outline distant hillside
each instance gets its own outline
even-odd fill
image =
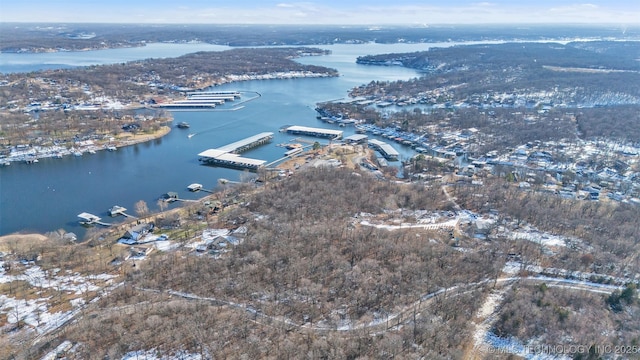
[[[66,50],[76,51],[80,50],[138,46],[142,46],[149,42],[180,42],[199,41],[212,44],[240,46],[308,45],[346,43],[364,43],[368,42],[389,43],[405,43],[481,41],[494,40],[507,41],[516,39],[533,41],[553,39],[601,38],[630,39],[640,39],[640,28],[630,28],[542,25],[525,27],[501,25],[490,26],[484,25],[411,26],[385,26],[379,27],[361,26],[241,25],[216,25],[118,24],[45,24],[1,23],[0,31],[3,35],[0,52],[34,52]]]

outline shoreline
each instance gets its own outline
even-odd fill
[[[61,158],[67,156],[81,156],[87,153],[92,154],[98,151],[115,151],[120,147],[125,147],[158,139],[163,137],[171,132],[171,127],[167,125],[163,125],[156,131],[150,134],[136,135],[129,133],[116,135],[113,140],[96,143],[91,143],[83,146],[68,148],[60,146],[42,147],[31,148],[23,152],[0,159],[0,166],[8,166],[12,163],[26,162],[27,164],[31,164],[45,158]]]

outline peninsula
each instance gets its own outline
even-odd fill
[[[150,140],[167,133],[172,119],[171,114],[156,105],[184,99],[187,93],[226,83],[259,79],[269,79],[337,76],[337,70],[316,66],[299,64],[291,58],[326,54],[325,50],[310,48],[265,48],[261,49],[236,49],[219,52],[202,52],[169,59],[152,59],[113,65],[92,66],[73,69],[44,71],[28,74],[0,74],[0,89],[4,96],[0,98],[0,162],[36,160],[40,156],[55,156],[76,152],[80,148],[92,151]]]

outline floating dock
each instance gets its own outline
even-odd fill
[[[383,155],[385,159],[392,161],[397,161],[400,154],[390,145],[382,141],[374,139],[370,139],[368,142],[370,147],[371,147],[378,151],[382,155]]]
[[[116,205],[109,209],[110,215],[110,216],[114,217],[120,215],[122,215],[126,217],[135,218],[135,217],[130,215],[126,213],[127,209],[123,207]]]
[[[155,107],[168,109],[212,109],[216,107],[216,103],[208,103],[204,104],[200,103],[162,103],[164,104],[159,104],[155,105]]]
[[[283,129],[285,132],[292,134],[297,134],[317,137],[328,138],[335,140],[341,139],[343,135],[343,131],[330,129],[318,128],[309,127],[301,126],[290,126]]]
[[[272,140],[274,134],[270,132],[264,132],[242,140],[214,149],[209,149],[198,154],[201,161],[207,164],[229,167],[256,170],[264,165],[267,161],[243,157],[237,154],[252,148],[266,143]]]
[[[189,92],[186,99],[173,101],[169,103],[164,103],[156,104],[155,107],[170,109],[212,109],[219,105],[221,105],[228,101],[233,101],[238,98],[240,98],[240,93],[237,91],[205,91],[201,92]]]
[[[230,90],[228,91],[205,91],[189,92],[185,94],[189,97],[198,96],[230,96],[234,98],[240,98],[241,96],[240,92],[238,91]]]
[[[265,132],[252,136],[218,148],[218,150],[236,154],[246,151],[250,149],[267,143],[271,141],[274,137],[274,133],[270,132]]]
[[[99,221],[102,219],[101,218],[95,215],[85,212],[78,214],[78,218],[80,218],[80,223],[84,225],[90,225],[97,224],[105,226],[110,226],[111,224],[106,223]]]

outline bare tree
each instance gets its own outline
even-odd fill
[[[149,210],[147,204],[144,200],[139,200],[141,201],[136,202],[134,206],[135,206],[135,210],[139,217],[143,217],[147,215],[149,212]]]

